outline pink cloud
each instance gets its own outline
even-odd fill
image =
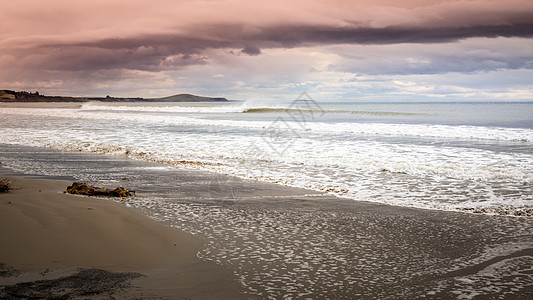
[[[17,82],[41,82],[45,74],[66,82],[61,75],[82,78],[91,75],[97,80],[106,80],[111,77],[103,74],[112,74],[117,78],[122,78],[119,74],[134,71],[162,72],[183,70],[193,65],[200,66],[212,63],[213,50],[221,49],[235,54],[235,64],[250,56],[257,58],[266,53],[266,49],[344,45],[389,45],[411,43],[449,43],[471,38],[520,37],[533,38],[533,0],[496,1],[492,0],[410,0],[404,1],[382,0],[292,0],[274,0],[266,2],[238,0],[209,1],[137,0],[94,0],[90,1],[40,0],[2,1],[0,12],[0,82],[7,82],[11,78]]]

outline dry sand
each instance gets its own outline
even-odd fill
[[[147,276],[132,280],[130,289],[120,292],[129,297],[148,297],[157,296],[171,299],[183,297],[193,299],[235,299],[242,298],[240,285],[233,279],[231,272],[213,264],[201,261],[195,256],[202,243],[189,234],[156,222],[134,210],[110,200],[68,195],[61,193],[71,182],[45,179],[28,179],[18,176],[11,177],[16,189],[6,193],[0,193],[0,263],[4,265],[4,269],[20,270],[23,275],[0,278],[0,286],[8,286],[28,280],[35,280],[35,274],[40,272],[44,279],[69,273],[75,268],[107,270],[113,272],[137,272]],[[51,273],[48,277],[43,275]]]

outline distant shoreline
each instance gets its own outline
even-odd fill
[[[223,97],[207,97],[188,94],[179,94],[166,97],[156,98],[128,97],[113,97],[109,96],[103,97],[81,97],[59,96],[50,96],[42,95],[37,92],[34,93],[25,91],[0,90],[0,102],[4,103],[21,102],[88,102],[92,101],[113,102],[228,102],[229,100]]]

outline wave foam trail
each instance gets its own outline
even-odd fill
[[[80,109],[82,111],[104,111],[117,112],[121,111],[134,112],[148,112],[171,113],[239,113],[244,111],[243,105],[207,106],[201,106],[201,104],[186,106],[182,103],[178,103],[173,105],[166,103],[154,103],[151,105],[142,106],[138,105],[114,105],[91,102],[89,102],[82,105]]]
[[[190,116],[185,113],[159,114],[154,110],[146,112],[136,107],[127,112],[128,106],[103,106],[89,104],[83,109],[2,109],[0,123],[2,143],[118,155],[234,175],[240,177],[317,190],[353,199],[424,208],[484,212],[509,212],[533,209],[533,130],[524,128],[500,128],[472,126],[332,122],[309,122],[304,128],[295,122],[285,121],[281,129],[269,133],[273,122],[244,119],[222,119]],[[507,145],[516,146],[521,151],[507,151]],[[147,108],[168,111],[168,106]],[[472,142],[485,143],[483,147],[474,147]],[[251,104],[238,104],[240,111]]]
[[[533,143],[533,130],[526,128],[511,128],[462,125],[458,126],[446,125],[411,124],[367,123],[355,123],[341,122],[335,123],[313,122],[306,123],[304,128],[297,122],[286,117],[283,121],[288,130],[295,132],[315,132],[321,134],[347,134],[381,136],[406,136],[451,139],[524,142]],[[3,109],[2,114],[43,116],[94,120],[109,119],[141,123],[210,126],[220,126],[238,128],[247,128],[264,129],[272,125],[272,121],[251,121],[224,119],[195,118],[186,114],[180,115],[145,115],[146,112],[168,111],[168,107],[149,107],[145,112],[142,107],[133,107],[130,111],[138,113],[132,114],[121,114],[120,111],[129,111],[127,106],[105,106],[105,109],[101,110],[101,114],[94,114],[93,106],[89,106],[80,110],[58,109]],[[212,113],[220,112],[241,111],[251,109],[243,105],[236,107],[214,107],[205,109]],[[184,109],[190,112],[202,112],[203,107],[169,107],[177,112]]]
[[[178,102],[160,102],[138,103],[114,103],[92,102],[84,103],[80,109],[82,111],[107,111],[149,112],[172,113],[238,113],[260,111],[273,111],[289,109],[290,103],[284,104],[262,100],[250,100],[240,103],[204,103],[200,102],[196,103]]]

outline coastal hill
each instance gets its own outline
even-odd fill
[[[167,96],[169,97],[158,98],[146,100],[144,101],[165,102],[199,102],[220,101],[229,101],[225,98],[218,97],[216,98],[199,96],[195,95],[187,94],[177,94],[179,95]]]
[[[187,94],[181,94],[159,98],[142,98],[138,97],[126,98],[106,96],[107,97],[79,97],[57,96],[48,96],[42,95],[37,92],[33,93],[24,91],[0,90],[0,102],[84,102],[93,101],[116,102],[227,102],[227,98],[217,97],[206,97]]]

